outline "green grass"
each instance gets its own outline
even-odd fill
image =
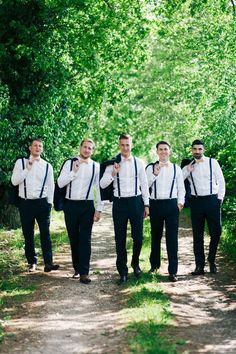
[[[167,331],[170,326],[172,315],[170,307],[170,302],[168,297],[163,291],[161,284],[162,281],[166,281],[166,277],[159,274],[149,274],[148,270],[150,267],[149,261],[150,247],[150,227],[149,220],[145,220],[144,231],[145,236],[140,260],[140,264],[143,271],[142,277],[137,280],[134,276],[130,276],[130,280],[124,290],[127,294],[126,307],[122,312],[123,316],[128,319],[128,323],[126,330],[129,348],[130,353],[139,354],[176,354],[178,346],[185,344],[184,340],[167,336]],[[129,236],[128,244],[129,252],[129,259],[131,255],[132,243]]]
[[[11,336],[11,333],[6,333],[4,329],[4,322],[8,317],[4,314],[16,305],[25,301],[27,297],[33,294],[40,284],[32,280],[32,277],[25,277],[23,272],[27,269],[27,265],[24,254],[24,241],[21,229],[20,228],[16,230],[9,230],[1,229],[0,232],[0,306],[0,343],[5,336]],[[58,213],[52,212],[51,235],[54,252],[60,251],[65,243],[68,244],[68,238],[64,226],[64,220],[63,213]],[[38,256],[39,262],[42,262],[42,254],[40,244],[39,235],[36,227],[35,240],[35,244]]]

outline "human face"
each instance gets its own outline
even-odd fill
[[[157,149],[157,155],[159,156],[159,160],[162,162],[167,162],[169,160],[170,152],[171,154],[170,147],[166,144],[160,144]]]
[[[91,157],[92,153],[93,153],[94,147],[92,143],[88,141],[84,141],[82,145],[80,147],[80,157],[85,160]]]
[[[120,151],[122,156],[126,158],[128,158],[130,156],[133,145],[132,144],[132,139],[130,138],[126,139],[120,139],[119,144]]]
[[[199,160],[200,159],[203,157],[204,151],[204,146],[200,144],[199,145],[197,144],[195,145],[193,145],[192,150],[192,154],[194,158],[195,159]]]
[[[29,150],[33,158],[39,158],[41,154],[43,151],[43,143],[39,141],[36,140],[35,139],[29,147]]]

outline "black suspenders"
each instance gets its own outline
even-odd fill
[[[170,190],[169,199],[173,198],[172,197],[174,185],[176,178],[176,164],[173,164],[173,170],[174,170],[172,182]],[[154,185],[154,198],[156,201],[157,197],[157,191],[156,180],[155,178]],[[153,166],[153,172],[154,170],[154,164]]]
[[[45,185],[48,173],[49,164],[47,162],[45,175],[43,183],[39,197],[41,199],[42,197]],[[25,199],[27,199],[27,195],[26,182],[24,178],[24,195]],[[22,167],[23,171],[25,169],[24,158],[20,159],[22,160]]]
[[[173,168],[174,168],[174,172],[171,188],[169,198],[170,200],[172,197],[173,189],[176,177],[176,166],[174,163]]]
[[[24,178],[24,193],[25,199],[27,199],[27,195],[26,184],[26,182]],[[22,170],[24,170],[25,169],[24,158],[20,159],[22,160]]]
[[[86,196],[86,200],[88,200],[89,195],[92,184],[94,178],[95,170],[95,162],[93,162],[93,166],[92,175],[89,186]]]
[[[212,185],[213,174],[212,165],[212,158],[209,158],[209,162],[210,176],[210,195],[212,195],[213,188]],[[193,179],[192,172],[190,172],[190,176],[192,183],[196,198],[198,196],[195,184]]]
[[[69,199],[71,199],[71,194],[72,180],[69,185]],[[71,171],[72,171],[73,161],[74,163],[75,159],[71,159],[70,170]]]
[[[92,172],[92,176],[89,184],[88,190],[86,196],[86,200],[88,200],[89,195],[92,185],[94,177],[95,171],[95,162],[93,162]],[[69,185],[69,199],[71,199],[71,194],[72,180]],[[73,163],[75,160],[76,159],[71,159],[70,172],[72,169]]]
[[[135,157],[134,158],[135,177],[135,195],[137,198],[138,188],[138,177],[137,162]],[[118,197],[121,198],[120,183],[119,177],[119,173],[117,173],[117,185],[118,193]]]
[[[46,171],[43,183],[41,191],[39,198],[42,198],[42,193],[43,195],[44,188],[46,181],[48,173],[49,164],[47,163],[46,167]]]
[[[210,175],[210,195],[212,195],[212,179],[213,175],[212,170],[212,158],[210,158],[209,161]]]

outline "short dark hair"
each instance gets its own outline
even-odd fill
[[[192,142],[191,147],[193,147],[195,145],[203,145],[204,147],[204,145],[203,141],[202,141],[198,139],[197,139]]]
[[[34,141],[37,141],[43,143],[42,139],[39,137],[35,137],[31,139],[30,138],[29,145],[30,147],[32,145]]]
[[[159,141],[156,145],[156,149],[158,149],[159,145],[163,145],[161,144],[166,145],[170,148],[171,148],[171,145],[166,141],[163,140]]]
[[[119,140],[124,139],[132,139],[132,138],[129,134],[123,133],[121,135],[120,133]]]

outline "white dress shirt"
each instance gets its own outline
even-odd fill
[[[45,178],[47,162],[41,158],[34,161],[30,170],[29,171],[26,167],[28,159],[24,158],[24,163],[25,169],[22,168],[22,159],[18,159],[15,164],[12,175],[11,180],[13,185],[19,185],[19,196],[25,199],[24,186],[24,179],[26,183],[26,189],[27,199],[39,199],[44,179]],[[42,196],[42,198],[47,198],[48,203],[53,204],[54,184],[53,169],[51,165],[52,164],[48,164],[48,172]]]
[[[156,185],[156,199],[161,200],[166,199],[170,199],[171,188],[174,176],[174,166],[172,162],[168,162],[165,166],[161,167],[159,174],[157,176],[153,174],[153,165],[149,165],[146,169],[147,178],[148,180],[148,184],[149,188],[152,187],[152,191],[149,199],[155,199],[154,186],[154,182]],[[183,177],[182,172],[180,167],[176,165],[176,176],[173,188],[171,199],[177,198],[178,203],[184,204],[185,198],[185,190]]]
[[[192,175],[198,196],[205,196],[210,195],[210,174],[209,157],[203,156],[200,162],[196,162],[193,166],[194,167]],[[217,194],[218,199],[223,200],[225,193],[225,182],[223,174],[218,162],[212,158],[212,194]],[[190,175],[190,173],[186,166],[182,169],[183,173],[184,179],[188,178],[191,188],[191,194],[195,196],[195,192]]]
[[[120,188],[120,197],[124,198],[128,197],[132,197],[136,196],[135,191],[135,168],[134,157],[130,156],[127,160],[122,155],[120,164],[119,162],[120,168],[119,174]],[[137,165],[137,195],[142,195],[142,200],[143,198],[144,205],[149,205],[149,195],[147,179],[146,177],[144,164],[142,160],[136,157],[135,157]],[[104,189],[114,181],[114,196],[119,197],[118,191],[117,176],[113,177],[112,174],[113,169],[113,165],[107,166],[102,178],[101,177],[100,184],[101,188]]]
[[[101,199],[99,184],[99,175],[100,165],[92,160],[88,159],[86,164],[85,162],[81,164],[77,172],[72,171],[70,170],[71,164],[71,159],[66,161],[58,178],[58,184],[60,188],[67,186],[66,195],[66,199],[75,200],[86,200],[86,196],[88,191],[92,176],[93,166],[94,162],[95,166],[94,176],[91,188],[88,196],[88,200],[94,200],[94,187],[96,190],[96,211],[102,211],[103,207],[103,203]],[[70,183],[71,181],[71,197],[69,197]],[[78,160],[81,158],[77,156]]]

